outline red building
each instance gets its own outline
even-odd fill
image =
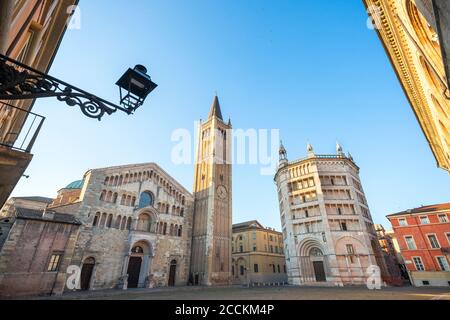
[[[450,203],[426,206],[394,214],[387,216],[391,223],[397,239],[404,260],[414,286],[450,286]]]

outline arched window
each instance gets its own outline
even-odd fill
[[[95,216],[93,222],[93,226],[95,226],[93,227],[98,226],[100,218],[100,214],[98,211]]]
[[[113,215],[111,213],[108,217],[106,226],[107,228],[111,228],[112,226]]]
[[[108,185],[109,183],[109,177],[106,177],[104,183],[104,185]]]
[[[127,220],[125,216],[123,217],[122,218],[121,224],[120,226],[120,230],[125,230],[126,226],[126,220]]]
[[[121,202],[120,203],[121,205],[125,205],[126,200],[126,196],[124,193],[121,198]]]
[[[114,204],[117,203],[118,193],[114,193],[112,201]]]
[[[100,201],[104,201],[105,199],[106,194],[106,190],[103,190],[100,196]]]
[[[139,208],[142,208],[149,207],[153,206],[154,200],[153,194],[149,192],[146,191],[141,193],[139,201]]]
[[[144,213],[140,214],[138,220],[138,225],[137,227],[138,231],[150,232],[151,230],[151,226],[152,222],[150,217],[148,214]]]
[[[136,204],[136,197],[133,197],[132,200],[131,205],[133,208]]]
[[[181,208],[180,215],[182,218],[184,215],[184,208]]]
[[[106,196],[105,201],[107,202],[111,202],[113,193],[110,191],[109,191]]]
[[[105,213],[103,213],[100,220],[99,227],[102,228],[104,227],[106,222],[107,216],[107,214]]]
[[[165,222],[163,226],[163,235],[166,235],[167,233],[167,223]]]
[[[116,229],[120,229],[121,221],[121,217],[120,215],[116,218],[115,227]]]
[[[130,216],[127,220],[127,227],[126,225],[127,230],[131,230],[131,228],[132,220]]]
[[[180,224],[178,231],[178,237],[182,237],[182,227]]]

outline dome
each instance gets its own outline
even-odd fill
[[[82,189],[84,182],[83,180],[77,180],[79,181],[75,181],[66,186],[65,189]]]

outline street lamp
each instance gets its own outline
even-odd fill
[[[116,85],[118,85],[120,90],[120,100],[121,104],[126,106],[133,111],[137,109],[144,101],[149,93],[153,91],[157,86],[151,79],[147,73],[147,69],[142,65],[137,65],[132,69],[128,69],[122,77],[117,81]]]
[[[103,99],[49,75],[43,73],[4,55],[0,54],[0,100],[21,100],[34,99],[48,97],[54,97],[70,106],[79,106],[84,115],[88,117],[100,120],[106,112],[109,116],[118,110],[122,111],[130,115],[143,104],[149,93],[153,91],[157,86],[151,79],[147,73],[147,69],[143,65],[138,65],[133,69],[129,68],[116,84],[120,87],[120,106]]]

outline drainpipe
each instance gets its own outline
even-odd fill
[[[13,10],[14,0],[2,0],[0,3],[0,53],[5,54],[7,49],[9,33],[12,20],[12,14]]]

